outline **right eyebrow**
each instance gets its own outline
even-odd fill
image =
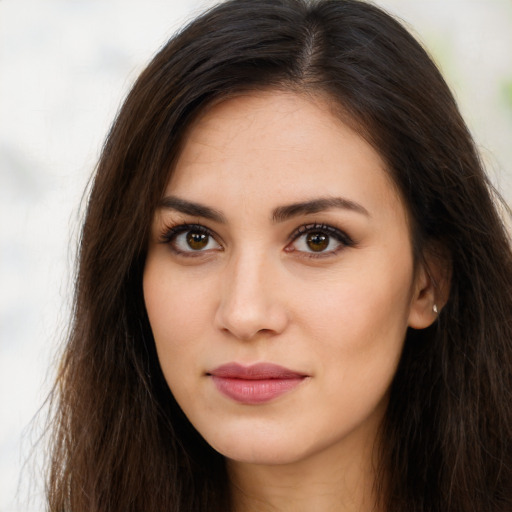
[[[189,201],[173,196],[167,196],[159,201],[157,208],[171,209],[188,215],[205,218],[216,222],[225,224],[226,220],[223,214],[217,210],[201,204]]]
[[[340,197],[326,197],[324,198],[319,198],[306,201],[278,207],[274,210],[272,218],[274,222],[282,222],[296,216],[303,215],[313,214],[333,208],[343,209],[356,212],[364,215],[370,217],[370,212],[360,204],[348,199]]]

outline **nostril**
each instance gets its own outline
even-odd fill
[[[218,327],[222,331],[241,340],[250,340],[256,337],[267,337],[279,334],[284,330],[287,324],[287,317],[285,312],[279,310],[279,305],[274,305],[266,310],[259,310],[246,308],[241,312],[234,312],[224,308],[220,308],[216,317],[216,323]]]

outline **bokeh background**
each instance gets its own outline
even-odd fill
[[[49,390],[55,370],[55,359],[67,325],[72,291],[72,269],[83,204],[83,193],[94,167],[107,129],[128,89],[153,54],[176,29],[214,1],[197,0],[0,0],[0,512],[42,511],[41,449],[36,443],[42,429],[44,414],[37,414]],[[404,21],[429,50],[447,78],[479,146],[491,178],[510,204],[512,200],[512,0],[382,0],[377,3]]]

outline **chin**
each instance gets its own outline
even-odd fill
[[[254,431],[250,434],[246,433],[234,434],[228,435],[219,439],[206,439],[209,444],[217,451],[225,457],[230,460],[242,463],[260,465],[280,465],[293,464],[302,461],[315,452],[315,446],[310,446],[302,440],[290,435],[267,435],[263,434],[254,436]],[[316,448],[321,450],[321,446]]]
[[[218,451],[228,459],[240,463],[259,465],[284,465],[296,463],[303,459],[306,456],[296,450],[291,450],[281,447],[277,448],[273,445],[269,445],[263,442],[256,445],[234,446],[230,446]]]

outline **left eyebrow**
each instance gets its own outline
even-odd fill
[[[277,207],[273,212],[272,217],[273,222],[276,223],[283,222],[293,217],[301,215],[317,213],[326,210],[334,208],[349,210],[371,217],[367,209],[358,203],[341,197],[323,198],[313,199],[308,201],[295,203],[289,205]]]
[[[226,220],[222,213],[215,209],[198,203],[189,201],[173,196],[167,196],[160,200],[157,206],[157,208],[171,209],[188,215],[201,217],[221,223],[226,223]]]

